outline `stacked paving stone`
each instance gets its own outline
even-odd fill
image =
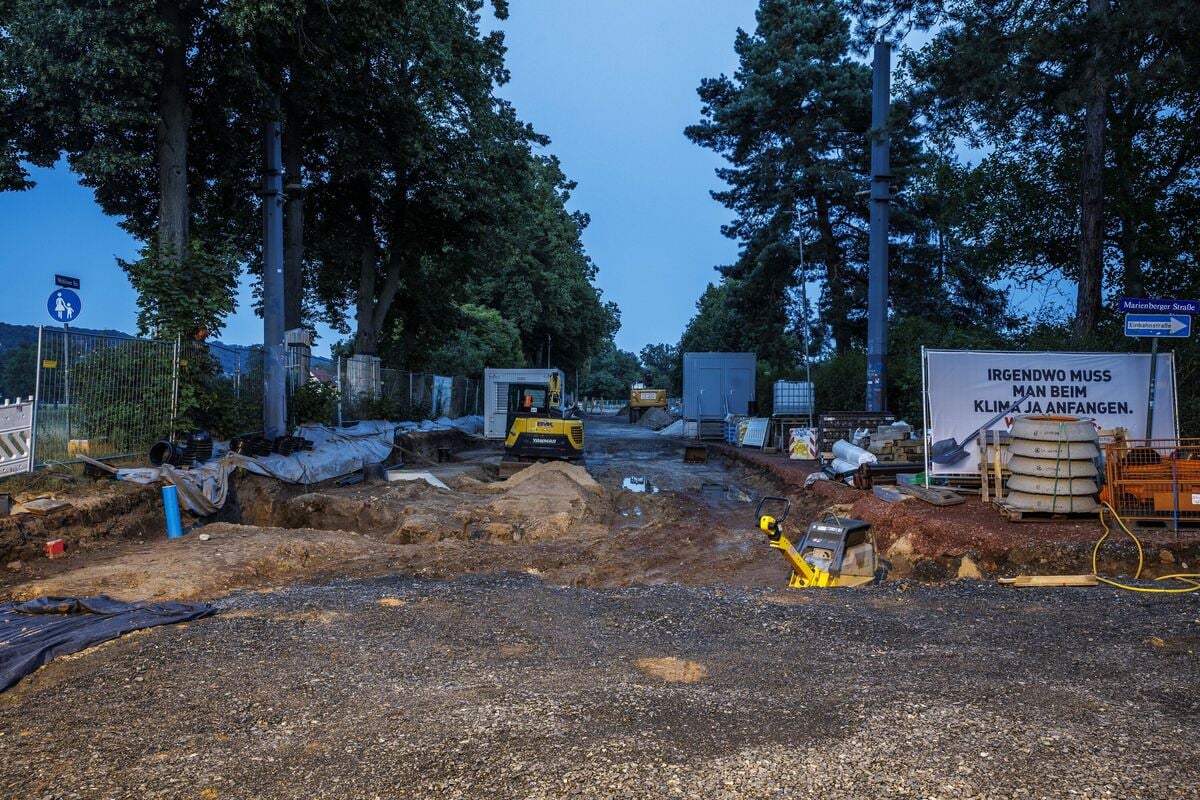
[[[870,443],[866,449],[876,456],[879,463],[903,463],[923,461],[925,452],[923,440],[912,438],[911,428],[905,424],[880,425],[870,435]]]

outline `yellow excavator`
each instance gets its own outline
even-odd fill
[[[512,473],[536,461],[555,460],[582,461],[584,453],[584,433],[582,421],[564,416],[561,407],[561,382],[558,374],[551,374],[546,384],[513,383],[508,386],[507,435],[501,472]]]

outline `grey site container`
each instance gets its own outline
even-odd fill
[[[756,358],[754,353],[709,353],[683,353],[683,396],[684,418],[690,421],[725,418],[726,414],[747,415],[749,403],[756,400],[755,372]]]

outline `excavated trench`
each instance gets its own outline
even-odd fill
[[[789,495],[794,504],[788,530],[797,539],[806,525],[829,511],[871,521],[881,556],[892,565],[891,578],[935,583],[957,578],[1091,572],[1091,547],[1101,531],[1094,522],[1060,526],[1004,524],[982,504],[970,502],[944,511],[913,500],[888,505],[869,494],[836,487],[800,491],[767,469],[714,455],[706,465],[682,464],[679,443],[631,425],[589,424],[588,469],[558,464],[537,465],[501,482],[492,450],[461,453],[457,464],[435,464],[465,443],[428,436],[407,444],[409,464],[434,468],[450,488],[435,488],[422,481],[306,486],[289,485],[239,471],[233,477],[227,506],[214,518],[195,521],[194,534],[207,530],[218,545],[214,556],[187,537],[195,553],[177,544],[163,547],[158,488],[109,483],[76,500],[71,510],[56,516],[0,520],[0,563],[19,565],[0,576],[0,585],[87,568],[96,560],[143,562],[182,577],[198,597],[206,593],[201,574],[212,558],[213,580],[231,585],[267,578],[391,572],[446,578],[480,572],[528,572],[555,584],[606,587],[676,583],[781,587],[790,570],[755,527],[754,508],[762,495]],[[1200,547],[1163,534],[1146,537],[1146,578],[1177,571],[1200,560]],[[1131,575],[1138,561],[1133,543],[1118,536],[1104,547],[1099,566],[1104,574]],[[65,538],[70,558],[59,564],[38,556],[45,539]],[[100,588],[119,592],[120,579],[105,573]]]

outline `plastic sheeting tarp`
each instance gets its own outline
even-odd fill
[[[424,431],[457,429],[469,435],[478,435],[483,429],[483,417],[468,416],[452,420],[446,417],[419,423],[394,423],[383,421],[363,421],[347,427],[332,428],[318,425],[299,426],[294,433],[313,442],[313,449],[287,456],[275,454],[262,457],[245,456],[225,450],[223,455],[191,469],[182,470],[171,467],[121,469],[118,473],[119,479],[146,484],[165,482],[177,486],[182,508],[202,516],[214,514],[224,506],[228,495],[229,475],[238,467],[288,483],[305,484],[317,483],[361,470],[365,465],[384,462],[392,452],[396,434],[417,430]]]
[[[239,467],[253,473],[269,476],[285,482],[305,484],[316,483],[360,470],[367,464],[382,462],[391,454],[397,426],[393,423],[374,421],[336,429],[317,425],[300,426],[294,434],[314,442],[313,450],[287,455],[274,454],[261,457],[251,457],[231,452],[192,469],[180,470],[167,465],[157,468],[124,469],[118,472],[119,479],[148,484],[163,481],[177,486],[181,505],[188,510],[201,515],[215,514],[226,502],[230,472]]]
[[[470,415],[454,419],[444,416],[440,417],[435,420],[426,420],[418,423],[412,422],[404,422],[396,423],[396,430],[401,433],[406,433],[412,431],[428,431],[457,429],[468,435],[481,436],[484,428],[484,417],[476,415]]]
[[[23,603],[0,604],[0,692],[8,689],[22,678],[57,657],[77,652],[136,630],[199,619],[215,613],[214,607],[206,603],[125,603],[102,595],[88,598],[43,597]]]

